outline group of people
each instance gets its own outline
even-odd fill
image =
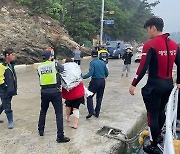
[[[144,76],[148,68],[148,77],[147,84],[142,89],[142,95],[147,111],[149,129],[151,136],[151,144],[143,146],[146,153],[160,153],[157,145],[162,141],[161,130],[165,122],[165,107],[168,101],[169,96],[173,88],[172,69],[175,62],[177,66],[177,88],[180,88],[180,51],[178,45],[168,37],[170,34],[162,34],[164,23],[162,19],[157,17],[153,17],[146,22],[144,26],[150,39],[144,44],[141,61],[135,77],[129,90],[130,95],[135,95],[135,88],[140,81]],[[79,105],[85,103],[85,89],[82,81],[79,82],[78,85],[68,90],[64,86],[61,93],[61,82],[62,78],[61,75],[64,70],[64,66],[55,61],[53,52],[48,49],[42,52],[43,61],[38,68],[38,72],[40,80],[41,92],[41,108],[38,125],[39,135],[44,136],[46,114],[51,101],[55,111],[57,127],[57,143],[69,142],[70,138],[64,136],[63,125],[63,115],[62,96],[65,100],[66,108],[66,121],[70,122],[70,115],[74,114],[74,123],[71,127],[77,130],[79,118]],[[98,118],[100,114],[101,105],[104,92],[106,79],[109,73],[107,68],[108,58],[108,51],[107,53],[103,47],[98,51],[94,49],[91,53],[92,59],[88,73],[82,76],[83,79],[91,78],[88,89],[92,94],[87,97],[87,106],[89,114],[85,117],[88,119],[94,116]],[[9,129],[13,129],[13,113],[11,107],[11,101],[13,96],[17,94],[17,79],[13,63],[14,57],[14,53],[13,49],[8,49],[4,51],[4,58],[0,58],[0,95],[2,103],[0,106],[0,115],[4,109],[7,116]],[[131,58],[133,55],[129,48],[122,58],[124,61],[123,73],[123,77],[125,70],[129,71],[131,62]],[[76,66],[81,64],[80,58],[81,52],[79,46],[77,46],[74,52],[75,57],[74,61],[71,59],[67,59],[65,63],[77,63]],[[93,98],[96,93],[96,107],[93,106]],[[0,118],[0,123],[4,122]]]
[[[173,41],[169,37],[168,33],[164,34],[162,33],[164,25],[163,19],[156,17],[154,17],[146,21],[144,27],[147,31],[147,35],[151,39],[145,43],[143,47],[142,58],[135,77],[132,82],[132,84],[129,89],[129,93],[132,95],[135,95],[135,88],[140,81],[144,76],[148,69],[148,79],[146,84],[141,90],[144,102],[147,110],[148,128],[150,135],[151,145],[144,145],[143,149],[146,153],[153,154],[161,154],[160,150],[157,145],[162,142],[163,138],[161,133],[166,119],[165,112],[165,107],[168,101],[171,92],[174,86],[173,82],[172,73],[173,67],[175,63],[177,66],[177,77],[176,84],[177,88],[180,88],[180,50],[178,45]],[[124,76],[126,71],[126,77],[128,77],[128,72],[130,71],[131,59],[133,55],[131,49],[128,48],[122,58],[124,62],[122,77]],[[92,107],[91,98],[88,98],[89,105],[88,109],[90,114],[86,117],[88,118],[97,113],[95,113]],[[178,102],[179,105],[177,113],[178,117],[176,118],[180,119],[180,100]],[[92,84],[94,83],[98,86],[99,83],[101,83],[100,80],[96,82],[92,80]],[[94,90],[90,82],[89,90],[93,91]],[[109,62],[105,60],[106,64]],[[83,77],[86,78],[87,74]],[[178,97],[180,98],[180,92]],[[102,51],[106,49],[101,49]]]
[[[86,90],[84,86],[83,81],[81,81],[75,86],[70,89],[66,89],[64,85],[61,90],[61,84],[62,82],[66,84],[66,81],[63,80],[62,74],[72,70],[72,67],[69,71],[68,68],[65,71],[65,64],[71,64],[75,72],[79,69],[80,62],[77,58],[75,61],[71,59],[66,59],[64,66],[60,64],[54,59],[54,51],[52,48],[48,48],[42,52],[42,58],[43,62],[38,66],[38,73],[40,81],[41,91],[41,107],[38,124],[38,131],[40,136],[44,136],[46,116],[49,106],[50,101],[54,108],[56,117],[57,131],[57,137],[56,141],[59,143],[69,142],[70,138],[64,136],[63,125],[63,111],[62,98],[66,99],[65,100],[66,108],[66,121],[70,123],[70,115],[73,114],[74,118],[74,124],[69,127],[76,129],[78,128],[79,114],[79,108],[80,104],[85,104],[85,98],[84,100]],[[2,103],[0,106],[0,115],[4,110],[7,116],[8,122],[8,128],[11,129],[13,128],[13,113],[11,107],[11,101],[13,96],[17,95],[17,80],[13,62],[15,58],[14,51],[13,49],[6,49],[4,52],[4,57],[1,57],[0,62],[0,95]],[[87,104],[89,113],[86,118],[89,119],[93,115],[97,118],[99,117],[101,105],[102,100],[105,87],[105,80],[108,76],[108,70],[104,61],[100,60],[98,56],[98,51],[94,50],[91,53],[92,58],[93,58],[90,64],[89,72],[83,76],[81,73],[79,78],[83,79],[92,78],[88,89],[92,95],[88,95],[87,100]],[[97,102],[95,110],[93,104],[93,98],[96,93],[97,95]],[[77,46],[75,53],[78,52],[78,56],[80,54]],[[4,123],[2,119],[0,119],[0,123]],[[76,82],[75,78],[74,81],[71,82]]]

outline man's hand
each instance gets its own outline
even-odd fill
[[[180,90],[180,84],[177,84],[177,86]]]
[[[129,92],[131,95],[135,95],[135,89],[136,87],[131,85],[130,89],[129,87]]]

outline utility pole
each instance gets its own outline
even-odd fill
[[[100,38],[100,45],[102,45],[103,41],[103,33],[104,19],[104,5],[105,1],[104,3],[105,0],[102,0],[102,6],[101,19],[101,25]]]

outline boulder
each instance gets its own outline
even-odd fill
[[[1,0],[0,7],[0,49],[1,53],[5,48],[13,48],[15,51],[17,57],[16,62],[18,64],[29,64],[36,63],[41,61],[41,52],[49,46],[54,47],[57,59],[61,59],[69,57],[73,57],[72,52],[77,44],[68,34],[68,33],[59,22],[44,14],[31,16],[27,7],[17,5],[14,1],[8,0]],[[89,55],[90,49],[82,47],[83,55]]]

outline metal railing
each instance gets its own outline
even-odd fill
[[[166,118],[166,123],[165,121],[166,127],[165,139],[164,146],[164,150],[163,154],[175,154],[174,146],[173,142],[174,141],[172,140],[177,138],[176,131],[176,123],[177,115],[178,99],[178,95],[179,89],[176,87],[174,87],[169,98],[169,100],[167,105]]]

